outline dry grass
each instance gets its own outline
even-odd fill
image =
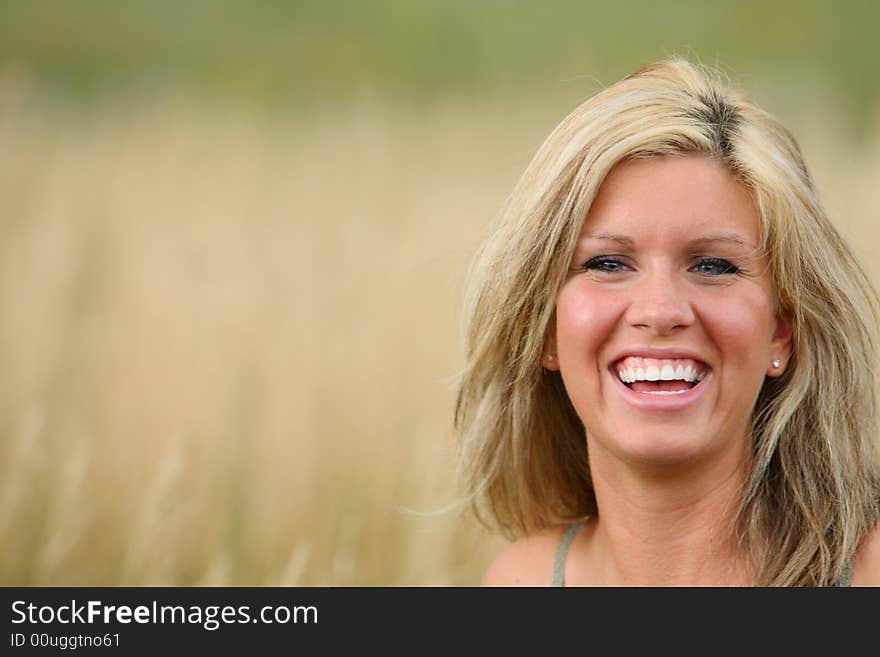
[[[501,544],[463,518],[453,478],[452,381],[459,365],[458,309],[463,273],[475,246],[531,152],[565,108],[535,110],[447,107],[416,114],[370,105],[311,120],[269,120],[171,101],[102,109],[91,116],[50,111],[11,84],[0,92],[0,309],[0,542],[0,583],[7,585],[472,585]],[[867,257],[878,263],[880,134],[854,152],[835,145],[835,134],[819,116],[805,119],[804,145],[831,207]]]

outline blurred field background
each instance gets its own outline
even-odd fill
[[[720,66],[796,133],[832,215],[875,275],[880,271],[880,47],[873,32],[880,21],[880,4],[866,2],[621,3],[464,1],[284,2],[277,0],[130,0],[125,2],[4,0],[0,8],[0,571],[1,585],[473,585],[504,541],[477,527],[458,500],[452,415],[455,374],[460,366],[459,303],[468,261],[517,177],[549,130],[581,100],[645,63],[673,54]]]

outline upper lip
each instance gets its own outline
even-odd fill
[[[633,347],[622,351],[610,361],[612,366],[627,357],[633,356],[656,359],[688,359],[696,361],[704,365],[708,370],[709,366],[703,358],[694,351],[682,348],[668,347]]]

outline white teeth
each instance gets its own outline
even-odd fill
[[[659,381],[682,380],[692,383],[700,382],[704,377],[707,371],[701,371],[702,367],[689,363],[685,364],[669,362],[664,362],[656,364],[643,364],[640,359],[633,358],[636,362],[625,363],[621,362],[618,366],[617,374],[620,380],[626,383],[632,383],[636,381]]]
[[[671,395],[676,395],[683,394],[689,391],[691,389],[684,389],[686,390],[670,391],[638,391],[641,393],[639,394],[658,395],[666,396]]]

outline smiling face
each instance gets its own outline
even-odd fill
[[[555,328],[545,351],[555,355],[543,365],[560,371],[569,396],[586,429],[591,460],[606,455],[617,460],[645,464],[687,463],[725,455],[740,460],[747,452],[753,407],[765,377],[782,375],[790,352],[790,323],[775,316],[773,285],[765,257],[760,254],[759,216],[749,193],[720,162],[700,154],[629,160],[614,167],[601,186],[579,238],[567,278],[557,298]]]

